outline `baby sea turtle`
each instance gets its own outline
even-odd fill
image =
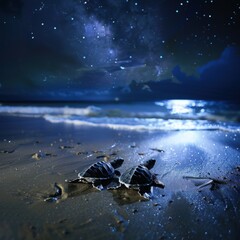
[[[131,168],[127,170],[120,176],[119,181],[119,186],[115,187],[116,188],[122,185],[126,186],[127,188],[132,189],[138,190],[138,193],[145,198],[149,199],[151,195],[151,187],[153,186],[161,188],[164,188],[165,185],[157,179],[156,174],[151,173],[149,170],[152,169],[155,164],[156,160],[152,159],[151,159],[141,164]]]
[[[96,163],[93,164],[83,171],[78,174],[78,178],[77,179],[66,181],[69,183],[92,183],[92,186],[98,189],[98,190],[102,190],[103,189],[103,185],[107,185],[112,181],[113,181],[121,175],[119,171],[115,170],[115,169],[120,167],[123,164],[124,160],[120,158],[110,162],[100,161]]]

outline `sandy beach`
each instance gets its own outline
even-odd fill
[[[40,118],[1,116],[0,133],[0,239],[134,239],[239,239],[240,213],[240,151],[240,133],[220,131],[133,131],[108,129],[103,127],[86,127],[60,123],[54,124]],[[140,197],[136,191],[125,189],[97,191],[89,184],[79,184],[71,185],[65,182],[66,179],[76,178],[78,173],[91,164],[103,159],[109,161],[120,157],[125,160],[120,172],[151,158],[156,159],[156,164],[152,170],[165,185],[165,189],[153,188],[153,198],[148,201]],[[50,194],[54,193],[54,182],[63,188],[63,197],[57,201],[49,202],[44,201]],[[214,185],[209,185],[199,189],[197,185],[203,184],[212,179],[221,180]],[[205,179],[184,178],[184,176],[199,177],[205,177]]]
[[[0,0],[0,204],[0,240],[240,240],[240,27],[240,0],[187,0],[183,1],[151,0]]]

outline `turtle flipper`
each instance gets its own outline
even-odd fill
[[[121,183],[119,182],[119,178],[121,175],[121,173],[117,170],[115,170],[115,176],[107,186],[107,190],[113,190],[118,188],[121,187]]]
[[[118,168],[123,164],[124,160],[125,159],[119,158],[117,159],[116,159],[110,162],[110,163],[114,169]]]
[[[117,177],[120,177],[121,175],[121,173],[117,170],[115,170],[114,173]]]
[[[146,168],[150,170],[151,169],[152,169],[155,164],[156,160],[155,159],[151,159],[147,161],[146,161],[142,164],[141,165],[146,167]]]
[[[101,191],[101,190],[105,189],[104,188],[102,184],[102,181],[100,180],[95,180],[94,182],[93,180],[92,186],[97,189]]]
[[[112,190],[117,189],[121,187],[121,183],[119,182],[119,178],[116,178],[112,179],[112,180],[107,186],[107,190]]]
[[[152,198],[151,186],[143,186],[145,187],[140,187],[138,193],[143,197],[145,197],[143,198],[150,200],[148,199]]]
[[[156,175],[155,174],[153,182],[153,186],[161,188],[164,188],[165,187],[164,183],[163,183],[157,179]]]

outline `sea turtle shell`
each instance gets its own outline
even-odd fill
[[[100,190],[103,189],[102,183],[103,184],[107,184],[105,183],[113,181],[118,182],[118,179],[121,174],[119,171],[115,170],[115,169],[120,167],[124,161],[121,157],[110,162],[100,161],[91,165],[86,169],[78,174],[78,178],[70,180],[65,180],[66,182],[71,183],[92,183],[93,187],[94,187]]]
[[[104,161],[100,161],[98,162],[93,164],[86,169],[82,172],[79,173],[78,176],[80,180],[84,180],[87,182],[93,182],[96,180],[107,180],[113,178],[115,171],[114,167],[109,163]]]
[[[150,172],[150,168],[151,170],[155,164],[156,160],[155,159],[151,159],[139,165],[131,168],[127,170],[120,176],[119,180],[119,184],[116,188],[122,185],[126,186],[128,188],[137,190],[140,195],[147,199],[151,198],[152,194],[152,186],[160,188],[164,188],[165,185],[160,181],[157,179],[156,174]]]
[[[148,168],[143,165],[139,165],[129,169],[122,174],[119,180],[120,183],[125,185],[128,188],[139,189],[139,187],[144,187],[153,185],[154,178],[154,174],[151,173]]]

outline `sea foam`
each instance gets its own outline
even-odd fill
[[[98,106],[87,106],[79,105],[61,106],[57,105],[51,106],[0,106],[0,114],[22,117],[41,117],[52,123],[61,123],[89,127],[101,127],[119,130],[142,131],[146,131],[193,130],[218,130],[236,132],[240,131],[239,121],[240,117],[240,112],[238,106],[229,105],[223,102],[205,101],[181,100],[168,100],[159,102],[149,103],[117,104],[98,104]]]

